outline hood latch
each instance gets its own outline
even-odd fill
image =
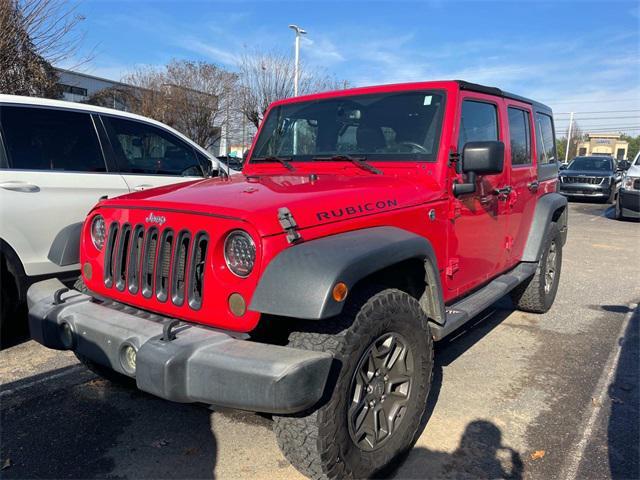
[[[302,238],[297,229],[298,229],[297,223],[288,208],[284,207],[278,208],[278,219],[281,226],[287,235],[287,241],[292,244],[299,242]]]

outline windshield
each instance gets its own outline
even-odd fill
[[[596,157],[577,157],[569,164],[568,168],[573,170],[577,170],[600,171],[607,172],[612,170],[611,160],[610,158]]]
[[[410,160],[435,161],[439,141],[444,103],[444,94],[432,91],[413,91],[349,96],[289,104],[275,107],[267,117],[257,142],[251,161],[277,156],[295,161],[342,155],[365,157],[370,160]]]

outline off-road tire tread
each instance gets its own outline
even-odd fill
[[[550,224],[545,238],[541,257],[539,261],[534,275],[528,280],[519,285],[513,289],[510,295],[516,308],[521,311],[533,313],[546,313],[551,307],[553,300],[549,301],[549,296],[553,295],[553,299],[557,291],[557,284],[552,290],[548,295],[544,291],[545,273],[544,269],[549,246],[554,238],[556,242],[556,251],[560,258],[559,266],[561,266],[562,261],[562,247],[560,231],[555,222]],[[555,278],[556,285],[559,281],[561,270],[559,269]]]
[[[322,322],[314,322],[311,326],[315,331],[301,329],[290,333],[289,346],[308,350],[329,352],[339,357],[346,345],[353,345],[353,342],[363,343],[367,337],[364,323],[361,319],[366,318],[372,311],[388,308],[392,305],[400,305],[421,321],[421,326],[427,339],[431,356],[430,361],[433,366],[433,341],[430,334],[426,316],[420,307],[418,301],[401,291],[393,289],[379,290],[371,297],[371,288],[346,304],[341,316]],[[336,461],[339,457],[335,438],[330,435],[321,436],[318,426],[336,422],[337,414],[325,406],[293,416],[274,416],[274,428],[280,449],[288,460],[302,473],[312,479],[344,479],[361,478],[356,472],[349,471],[344,462]],[[420,415],[408,448],[415,443],[424,426],[426,403]],[[428,374],[415,376],[414,381],[422,382],[415,388],[423,388],[431,383],[434,368],[430,368]],[[331,428],[326,431],[336,430]]]

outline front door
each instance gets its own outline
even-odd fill
[[[491,175],[478,175],[476,179],[476,189],[474,193],[463,195],[452,199],[448,252],[449,262],[446,266],[446,285],[454,297],[482,284],[506,268],[507,257],[505,246],[506,222],[506,196],[499,194],[497,190],[508,186],[508,172],[505,168],[502,173]],[[466,143],[476,141],[505,141],[503,128],[504,122],[501,112],[501,101],[493,97],[477,93],[463,92],[459,103],[458,151],[461,155]],[[458,181],[462,181],[462,175],[458,175]]]
[[[206,160],[190,145],[168,130],[163,129],[145,122],[106,115],[100,116],[109,138],[109,142],[119,169],[131,191],[138,191],[160,186],[203,178]]]

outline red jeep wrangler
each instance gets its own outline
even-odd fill
[[[132,377],[140,389],[171,401],[204,403],[272,414],[281,451],[299,471],[313,478],[362,478],[372,474],[412,446],[423,429],[433,363],[433,345],[509,292],[517,309],[546,313],[556,296],[567,229],[567,200],[556,192],[558,171],[551,109],[539,103],[493,88],[460,81],[444,81],[381,86],[325,93],[275,102],[269,109],[241,175],[196,181],[103,200],[87,215],[79,245],[85,289],[68,291],[56,279],[34,284],[28,292],[32,338],[51,348],[73,350],[84,364],[104,377]]]

